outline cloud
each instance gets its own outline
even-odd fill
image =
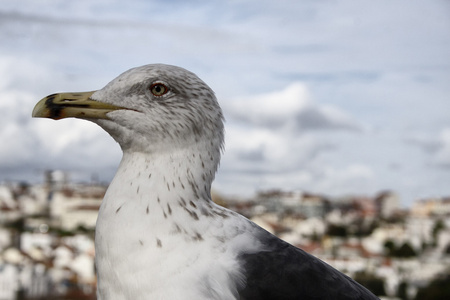
[[[230,117],[254,125],[261,125],[271,127],[282,127],[286,122],[286,118],[290,119],[310,105],[310,96],[306,86],[301,83],[295,83],[282,90],[265,94],[259,94],[248,97],[238,98],[232,99],[223,103],[225,109]]]
[[[339,109],[329,105],[324,105],[314,102],[306,85],[300,82],[296,82],[283,89],[253,96],[232,98],[221,102],[227,119],[226,126],[226,151],[222,165],[226,172],[230,170],[252,174],[279,174],[283,172],[294,172],[310,164],[317,156],[326,151],[331,151],[336,147],[335,143],[326,138],[327,133],[337,131],[350,132],[360,129],[359,123]]]
[[[446,128],[441,131],[439,138],[440,144],[438,148],[436,153],[435,160],[438,165],[446,167],[450,167],[450,128]]]
[[[31,119],[31,111],[39,99],[51,92],[56,92],[54,86],[67,86],[64,76],[59,76],[58,72],[26,59],[21,60],[11,56],[0,56],[0,73],[2,77],[0,84],[0,110],[2,114],[0,121],[0,180],[30,180],[35,182],[40,179],[43,171],[47,169],[61,169],[72,172],[75,179],[81,179],[85,180],[93,173],[97,173],[102,180],[110,180],[114,169],[120,159],[120,149],[110,137],[94,124],[84,121],[69,119],[56,122],[48,119]],[[48,80],[42,78],[52,78]]]
[[[234,170],[234,172],[257,173],[279,173],[292,171],[300,168],[312,160],[322,152],[332,149],[333,145],[325,141],[318,139],[312,135],[307,135],[295,136],[281,132],[257,127],[246,128],[237,126],[226,126],[226,151],[222,165],[228,170]]]
[[[324,105],[313,100],[307,85],[300,82],[294,82],[283,89],[253,96],[239,97],[221,101],[227,121],[226,126],[226,150],[218,177],[218,186],[227,190],[229,186],[233,186],[233,190],[247,194],[251,191],[270,188],[301,188],[319,191],[319,183],[330,183],[325,187],[330,190],[333,182],[337,185],[349,185],[357,181],[358,176],[365,178],[371,174],[368,168],[346,167],[342,170],[336,170],[324,163],[321,158],[324,153],[333,153],[338,146],[337,139],[330,136],[336,137],[337,131],[341,135],[346,135],[361,129],[361,125],[353,118],[338,108],[330,105]],[[231,174],[239,174],[237,179]],[[321,171],[327,169],[326,173]]]
[[[261,126],[265,128],[276,130],[288,130],[299,134],[311,130],[337,130],[341,129],[350,130],[357,130],[361,128],[356,121],[339,109],[330,105],[321,105],[314,102],[311,98],[310,93],[306,85],[300,82],[296,82],[279,91],[256,95],[248,97],[231,99],[223,102],[227,117],[251,126]]]
[[[312,187],[318,191],[323,191],[323,193],[332,194],[353,194],[358,193],[365,194],[368,192],[372,192],[376,189],[374,184],[375,174],[371,167],[366,165],[353,163],[348,165],[343,168],[337,168],[329,166],[322,166],[322,172],[316,179]]]
[[[429,154],[437,153],[435,152],[441,147],[440,143],[438,139],[435,135],[431,135],[428,133],[419,133],[415,132],[417,133],[412,133],[403,140],[406,144],[414,146],[419,148],[425,152]]]
[[[437,191],[449,194],[448,114],[449,72],[447,37],[449,33],[448,4],[441,1],[430,3],[413,2],[408,5],[391,1],[351,3],[331,1],[287,1],[281,3],[262,0],[209,2],[151,1],[72,1],[56,0],[47,5],[42,0],[5,1],[0,9],[0,38],[9,42],[0,44],[0,144],[0,178],[28,178],[31,169],[58,168],[74,172],[83,180],[95,171],[105,180],[111,177],[120,158],[120,150],[110,137],[93,124],[77,120],[54,121],[31,119],[30,112],[37,100],[53,92],[93,90],[101,87],[126,69],[147,63],[158,62],[180,65],[196,73],[215,90],[227,119],[226,151],[216,185],[224,186],[224,191],[262,189],[269,187],[324,189],[325,193],[365,189],[369,192],[388,187],[411,195],[428,195]],[[414,136],[405,144],[404,136]],[[425,22],[416,22],[422,15]],[[392,165],[402,166],[393,170]]]
[[[378,185],[376,172],[369,166],[362,164],[349,164],[343,167],[332,166],[324,164],[317,160],[301,167],[293,168],[279,172],[272,170],[272,172],[254,172],[250,173],[242,172],[239,173],[239,179],[229,175],[227,170],[221,170],[218,175],[218,179],[213,187],[232,195],[248,196],[252,195],[255,191],[273,189],[296,190],[300,190],[328,195],[347,195],[376,193],[379,188]]]
[[[438,134],[426,132],[418,133],[417,132],[412,134],[404,140],[408,145],[412,145],[419,148],[428,155],[428,159],[432,165],[445,168],[450,167],[450,128],[447,127],[440,130]]]

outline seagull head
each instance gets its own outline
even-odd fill
[[[172,152],[182,149],[190,148],[219,154],[223,141],[223,115],[214,93],[204,82],[191,72],[179,67],[160,64],[152,64],[131,69],[125,72],[97,91],[77,93],[63,93],[49,95],[38,102],[33,111],[32,116],[56,119],[72,117],[89,120],[99,125],[111,135],[120,145],[124,152],[130,151],[148,153]]]

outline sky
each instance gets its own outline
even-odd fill
[[[150,63],[163,63],[181,66],[197,74],[215,91],[226,118],[225,152],[213,187],[216,192],[230,196],[249,197],[259,191],[274,189],[305,191],[335,197],[354,195],[375,196],[379,191],[390,190],[397,192],[403,206],[409,206],[417,199],[450,195],[450,1],[420,1],[412,0],[348,1],[326,0],[284,1],[249,0],[237,1],[43,0],[0,0],[0,182],[21,181],[42,182],[44,170],[63,170],[75,181],[90,181],[93,177],[107,183],[112,179],[121,157],[120,147],[96,125],[83,120],[67,119],[58,121],[30,118],[35,103],[46,95],[57,92],[89,91],[99,89],[127,69]]]

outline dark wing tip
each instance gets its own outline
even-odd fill
[[[261,229],[259,239],[266,249],[256,253],[242,253],[239,258],[246,280],[246,285],[239,292],[241,300],[288,300],[301,299],[306,300],[310,299],[357,300],[372,300],[379,299],[360,284],[319,259],[285,242]]]

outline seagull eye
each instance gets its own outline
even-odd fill
[[[159,96],[163,96],[165,94],[169,91],[168,87],[161,83],[155,83],[150,86],[150,90],[153,95],[159,97]]]

